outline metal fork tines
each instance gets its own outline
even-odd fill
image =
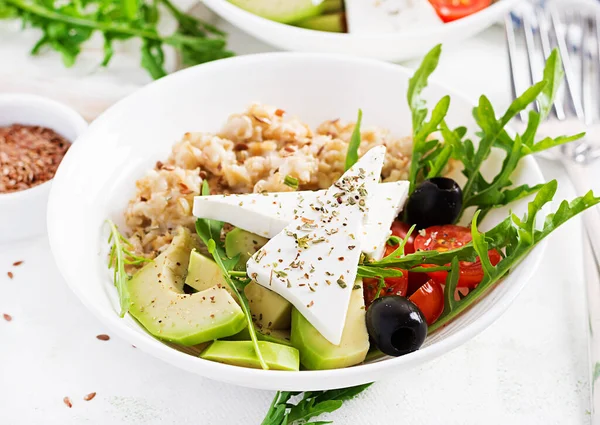
[[[524,1],[513,14],[506,17],[505,22],[509,62],[511,69],[511,84],[514,98],[531,85],[543,78],[543,63],[554,48],[558,48],[564,64],[566,85],[559,91],[554,106],[554,119],[560,121],[571,120],[575,122],[579,121],[583,127],[600,122],[600,42],[600,28],[598,12],[591,13],[557,5],[549,7],[544,7]],[[600,149],[593,146],[584,140],[571,146],[563,152],[577,162],[589,163],[600,156]],[[524,122],[527,118],[527,111],[523,111],[519,117]],[[523,69],[529,69],[528,73],[522,73]],[[523,44],[525,49],[518,49]]]
[[[549,118],[547,123],[542,124],[551,137],[561,134],[574,134],[582,130],[592,129],[600,120],[600,5],[590,4],[588,9],[573,7],[572,0],[560,2],[556,1],[546,8],[523,1],[518,10],[506,18],[505,22],[513,99],[535,82],[543,80],[543,62],[551,53],[552,49],[558,48],[563,64],[566,84],[557,94],[554,104],[554,117]],[[600,425],[600,380],[596,378],[595,370],[600,360],[600,241],[597,237],[600,233],[600,211],[593,207],[583,215],[586,238],[585,252],[586,288],[588,307],[589,349],[591,410],[591,425]],[[552,159],[561,160],[580,196],[589,189],[590,179],[586,167],[600,156],[600,148],[591,141],[595,138],[588,133],[585,139],[563,146]],[[523,122],[527,120],[527,112],[523,112],[518,118]],[[522,70],[528,70],[527,75],[522,75]],[[551,125],[558,122],[558,126]]]

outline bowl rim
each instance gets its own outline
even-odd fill
[[[493,308],[482,313],[481,317],[438,342],[404,356],[387,358],[369,363],[340,369],[301,371],[296,372],[254,369],[218,363],[192,356],[170,347],[163,342],[126,325],[116,311],[104,309],[95,305],[85,291],[73,283],[76,279],[71,279],[66,256],[60,254],[60,234],[53,223],[60,222],[60,205],[54,195],[60,187],[53,184],[48,205],[47,216],[49,243],[57,266],[67,284],[85,306],[114,333],[142,350],[172,365],[201,375],[207,378],[254,388],[273,389],[267,377],[277,380],[281,390],[316,390],[333,388],[326,383],[331,379],[342,381],[348,386],[361,384],[379,379],[365,380],[365,376],[382,376],[382,370],[392,370],[397,363],[402,363],[405,369],[432,359],[452,350],[477,335],[499,318],[514,300],[539,267],[548,240],[542,241],[528,257],[533,257],[528,269],[521,273],[522,284],[516,284],[497,301]],[[86,135],[92,134],[93,130],[115,115],[138,97],[155,88],[181,76],[204,70],[217,70],[222,67],[234,67],[238,64],[267,60],[281,60],[296,59],[306,63],[312,60],[331,61],[343,61],[349,66],[369,66],[395,70],[408,76],[414,71],[403,66],[378,60],[339,54],[284,52],[270,52],[229,58],[188,68],[167,76],[150,84],[119,101],[103,112],[99,118],[90,125]],[[437,85],[450,95],[458,97],[473,105],[477,104],[474,100],[431,77],[429,85]],[[524,159],[527,167],[542,181],[543,175],[535,159],[529,156]],[[211,364],[199,367],[198,362],[206,362]],[[60,166],[57,175],[62,173]],[[71,154],[68,161],[75,157]]]
[[[10,105],[16,102],[31,103],[46,109],[51,109],[59,112],[62,116],[61,121],[73,127],[77,136],[72,140],[67,140],[72,146],[77,139],[88,127],[87,121],[76,110],[65,104],[47,97],[26,93],[7,93],[5,94],[0,94],[0,108],[4,105]],[[28,197],[34,197],[45,192],[49,192],[53,178],[35,186],[22,190],[6,193],[0,193],[0,203],[18,201]]]
[[[470,27],[473,21],[478,20],[492,19],[496,16],[506,13],[520,0],[501,0],[480,11],[466,17],[437,26],[428,26],[421,28],[413,28],[409,30],[397,32],[364,34],[348,33],[338,33],[308,29],[267,19],[247,11],[225,0],[204,0],[205,5],[211,9],[215,8],[225,12],[229,16],[234,16],[254,24],[267,26],[274,30],[290,31],[290,35],[301,37],[307,35],[314,36],[319,35],[324,38],[333,41],[351,40],[378,41],[405,38],[440,36],[451,30],[460,31]]]

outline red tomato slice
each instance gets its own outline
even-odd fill
[[[445,22],[449,22],[460,19],[480,11],[490,6],[492,0],[429,0],[439,17]]]
[[[408,284],[408,273],[403,269],[403,276],[399,277],[389,277],[384,279],[385,286],[383,288],[380,293],[380,297],[391,295],[395,295],[406,296]],[[375,278],[363,278],[363,289],[365,301],[365,306],[368,307],[374,300],[378,290],[379,280]]]
[[[408,299],[415,304],[421,311],[425,317],[427,324],[430,325],[434,323],[440,316],[444,309],[444,292],[442,286],[437,282],[433,280],[430,280],[423,285],[413,294]]]
[[[395,220],[392,224],[391,230],[393,235],[403,240],[410,229],[411,226],[405,223],[398,220]],[[414,236],[416,232],[413,232],[404,247],[404,255],[410,254],[415,252],[414,243],[415,236]],[[387,256],[397,249],[398,245],[391,246],[393,245],[386,244],[385,256]]]
[[[413,294],[418,290],[432,278],[426,273],[409,272],[408,273],[408,283],[407,296],[409,297]]]
[[[458,248],[470,242],[472,240],[470,229],[465,227],[453,225],[445,225],[443,226],[433,226],[426,229],[424,234],[419,234],[415,239],[415,249],[425,251],[434,250],[441,251],[445,251]],[[483,270],[479,258],[474,262],[460,262],[458,287],[474,288],[480,283],[484,276]],[[432,279],[441,284],[445,283],[447,275],[446,271],[427,272]],[[501,261],[501,256],[497,250],[490,250],[488,253],[490,261],[494,266]],[[422,267],[435,267],[426,264]]]

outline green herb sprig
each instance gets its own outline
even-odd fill
[[[359,153],[358,153],[361,141],[361,131],[362,115],[362,111],[363,110],[359,109],[356,123],[352,133],[348,148],[347,153],[345,164],[345,172],[349,169],[358,161],[359,157]]]
[[[107,242],[110,244],[108,267],[114,270],[113,281],[118,293],[120,308],[120,317],[124,317],[128,310],[130,305],[130,298],[127,283],[131,276],[125,270],[126,265],[140,265],[151,260],[147,258],[135,255],[132,251],[133,248],[131,244],[119,231],[116,225],[110,220],[105,220],[111,231]]]
[[[224,224],[223,222],[205,219],[197,219],[195,226],[196,231],[200,238],[207,247],[215,262],[220,269],[226,282],[239,301],[247,321],[248,330],[256,354],[261,366],[265,370],[269,370],[258,344],[258,340],[251,313],[248,300],[244,291],[245,286],[250,283],[250,279],[248,279],[245,272],[233,271],[239,260],[239,254],[233,258],[229,258],[226,253],[224,245],[221,239],[221,234]],[[211,195],[206,180],[204,180],[201,191],[202,196]]]
[[[290,175],[286,175],[284,179],[284,184],[289,187],[293,189],[293,190],[297,190],[299,186],[299,180]]]
[[[212,26],[182,12],[167,0],[0,0],[0,19],[21,19],[24,28],[39,28],[42,32],[42,36],[32,48],[31,54],[37,55],[46,47],[61,53],[64,65],[70,67],[74,64],[83,44],[90,39],[94,32],[100,32],[104,38],[104,57],[100,66],[108,66],[114,53],[113,42],[136,38],[141,39],[141,66],[148,71],[153,78],[157,79],[165,75],[163,45],[169,45],[180,51],[184,65],[192,65],[232,56],[232,53],[226,50],[225,34]],[[167,35],[159,34],[157,27],[161,14],[165,10],[175,18],[179,27],[174,33]]]
[[[512,187],[511,177],[522,158],[581,138],[585,133],[570,136],[548,137],[536,142],[535,136],[540,124],[549,114],[557,91],[563,77],[562,64],[557,50],[553,51],[546,63],[542,80],[527,90],[512,103],[503,115],[498,118],[489,99],[482,94],[477,105],[473,110],[473,115],[479,128],[477,134],[480,139],[477,144],[467,137],[467,128],[461,127],[451,130],[445,120],[450,104],[450,96],[444,96],[436,105],[427,121],[428,112],[425,101],[421,96],[430,76],[437,67],[441,51],[441,44],[428,53],[410,80],[407,98],[411,111],[413,127],[413,150],[409,176],[410,185],[409,194],[413,191],[420,180],[441,176],[452,158],[462,164],[462,172],[467,180],[463,187],[463,207],[461,214],[469,207],[481,208],[480,221],[490,209],[505,205],[536,193],[543,185]],[[489,181],[479,172],[492,151],[493,147],[504,151],[505,155],[500,172]],[[522,133],[511,136],[505,128],[515,116],[528,108],[533,103],[537,103],[538,111],[530,110],[527,127]]]
[[[292,392],[278,391],[275,396],[268,412],[261,425],[321,425],[333,423],[330,421],[325,421],[307,422],[310,420],[324,413],[330,413],[342,407],[343,402],[352,399],[365,390],[371,385],[370,383],[353,387],[333,390],[322,391]],[[290,401],[293,397],[302,394],[302,398],[295,404]]]

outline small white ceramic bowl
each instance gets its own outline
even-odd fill
[[[443,329],[428,338],[420,350],[398,358],[389,358],[340,370],[287,372],[251,369],[211,362],[176,350],[153,338],[131,317],[119,318],[117,294],[107,268],[107,235],[104,222],[108,217],[121,224],[128,199],[135,193],[135,181],[169,155],[173,144],[187,131],[218,131],[231,113],[243,111],[253,100],[274,105],[314,126],[327,119],[354,120],[359,107],[364,111],[363,125],[388,128],[397,136],[411,134],[411,119],[405,99],[410,70],[384,62],[343,56],[291,53],[269,53],[222,60],[181,71],[150,84],[113,106],[95,121],[68,154],[58,170],[51,192],[48,208],[48,229],[51,247],[58,266],[68,284],[85,305],[112,331],[142,350],[181,368],[213,379],[250,387],[274,390],[313,390],[345,387],[373,381],[425,362],[445,353],[472,338],[499,317],[534,273],[542,254],[543,246],[538,247],[480,302]],[[448,118],[449,126],[465,125],[475,130],[472,114],[473,101],[432,82],[425,94],[430,104],[447,94],[453,95]],[[537,184],[544,180],[535,160],[529,155],[512,178],[515,184]],[[483,224],[486,228],[507,216],[509,207],[488,214]],[[518,215],[526,211],[526,200],[509,205]],[[493,158],[482,171],[489,171],[499,166],[500,158]]]
[[[72,143],[87,127],[87,123],[77,112],[63,104],[43,97],[26,94],[9,94],[0,96],[0,126],[8,126],[14,124],[18,124],[42,126],[54,130]],[[43,234],[46,230],[46,207],[52,180],[31,188],[16,192],[0,194],[0,244]]]
[[[391,61],[399,61],[409,59],[424,53],[435,45],[441,43],[455,43],[470,37],[490,26],[501,18],[516,4],[519,0],[502,0],[477,13],[453,22],[434,27],[412,28],[398,33],[358,34],[334,33],[304,29],[271,21],[248,12],[224,0],[204,0],[204,4],[221,17],[235,26],[266,43],[284,50],[307,52],[338,53]]]

